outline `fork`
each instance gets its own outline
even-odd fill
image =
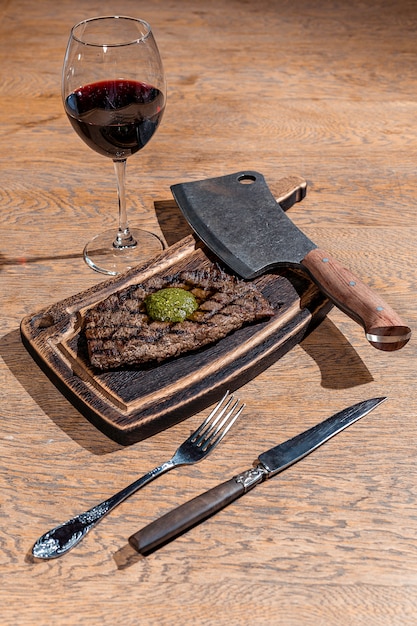
[[[80,542],[90,530],[98,524],[102,519],[122,502],[152,480],[166,472],[178,466],[195,464],[205,458],[222,440],[241,413],[245,405],[239,405],[239,398],[233,403],[234,397],[227,392],[199,427],[178,448],[170,460],[157,467],[141,477],[108,499],[88,510],[57,526],[40,537],[35,543],[32,549],[32,556],[41,559],[50,559],[59,557],[66,553]]]

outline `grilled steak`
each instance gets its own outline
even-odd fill
[[[218,270],[214,266],[208,270],[194,271],[183,271],[171,276],[163,277],[154,277],[140,284],[130,286],[113,294],[89,310],[85,316],[84,327],[90,361],[93,366],[102,370],[154,361],[159,362],[214,342],[246,324],[272,316],[275,312],[254,284],[245,282]],[[168,287],[177,287],[191,291],[198,303],[198,309],[182,322],[162,322],[152,320],[147,314],[144,300],[147,295]]]

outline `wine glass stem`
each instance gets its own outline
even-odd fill
[[[116,237],[113,243],[113,247],[118,248],[135,247],[137,244],[129,229],[127,217],[125,191],[126,159],[122,160],[113,160],[116,177],[118,198],[119,214],[119,225]]]

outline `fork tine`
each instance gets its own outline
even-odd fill
[[[227,420],[229,415],[233,410],[235,405],[237,404],[238,400],[229,412],[225,415],[228,410],[234,399],[234,395],[231,395],[228,400],[226,404],[219,413],[215,420],[210,424],[208,426],[204,433],[199,437],[198,444],[206,443],[214,437],[219,431],[223,425]],[[221,418],[223,420],[219,423],[218,423]]]
[[[233,399],[233,395],[226,404],[220,412],[220,410],[224,402],[229,395],[229,391],[227,391],[223,397],[213,409],[209,415],[195,431],[190,438],[191,441],[195,443],[198,438],[198,444],[203,439],[206,434],[219,420],[230,405],[230,404]],[[215,415],[219,412],[217,416]],[[214,420],[213,419],[216,416]]]
[[[222,440],[239,416],[245,407],[245,403],[241,405],[234,415],[233,414],[238,405],[240,401],[238,398],[228,412],[224,417],[221,422],[209,436],[208,436],[203,445],[202,448],[205,451],[208,447],[213,448]],[[233,396],[231,396],[228,406],[233,399]]]

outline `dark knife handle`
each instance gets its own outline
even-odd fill
[[[317,248],[307,254],[302,263],[322,291],[333,301],[335,305],[364,327],[367,339],[376,348],[386,351],[393,351],[401,348],[410,340],[411,330],[403,322],[395,311],[366,285],[326,252]]]
[[[173,539],[188,529],[203,521],[229,504],[244,494],[246,490],[244,484],[237,482],[236,478],[232,478],[176,508],[151,523],[131,536],[128,541],[134,549],[143,554],[150,552]]]

